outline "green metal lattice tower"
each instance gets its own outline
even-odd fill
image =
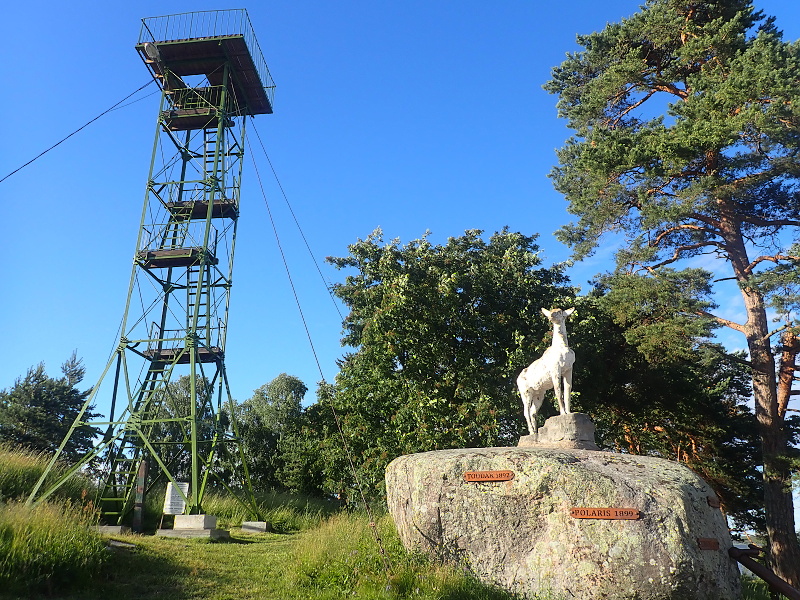
[[[185,513],[201,513],[204,492],[226,456],[240,477],[236,497],[255,510],[247,471],[235,424],[224,415],[234,414],[224,361],[244,150],[245,122],[248,115],[271,114],[274,86],[245,9],[196,12],[143,19],[136,49],[162,91],[140,226],[119,343],[66,439],[75,429],[89,424],[105,431],[95,448],[59,480],[43,485],[61,449],[33,490],[28,503],[48,498],[73,472],[101,459],[106,463],[98,503],[106,523],[122,523],[133,508],[137,471],[143,460],[150,465],[149,487],[160,481],[189,480]],[[88,422],[84,417],[100,398],[109,399],[109,420]]]

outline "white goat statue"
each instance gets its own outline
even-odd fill
[[[554,390],[561,414],[570,414],[570,398],[572,382],[573,365],[575,361],[575,354],[568,346],[565,321],[574,311],[574,307],[566,310],[556,309],[551,311],[541,308],[542,312],[553,324],[553,339],[551,345],[540,358],[532,363],[520,373],[517,379],[517,385],[522,399],[524,414],[531,435],[538,435],[537,414],[543,402],[545,393],[549,388]]]

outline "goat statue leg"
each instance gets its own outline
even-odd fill
[[[544,389],[541,389],[532,391],[532,411],[531,420],[533,425],[531,429],[531,433],[538,438],[538,419],[537,421],[538,412],[543,403],[546,390]]]
[[[570,404],[572,383],[572,375],[573,373],[572,368],[564,372],[562,377],[564,386],[564,397],[563,404],[565,408],[564,414],[571,414],[571,408]]]
[[[562,378],[560,373],[558,374],[552,375],[551,379],[552,381],[554,393],[556,397],[559,410],[561,415],[565,414],[564,396],[562,388]]]
[[[523,401],[524,414],[528,428],[530,434],[533,434],[533,428],[531,418],[531,401],[527,396]]]
[[[523,413],[530,433],[533,433],[533,429],[531,422],[530,410],[532,401],[531,394],[531,390],[527,389],[524,383],[518,381],[518,387],[523,406]]]

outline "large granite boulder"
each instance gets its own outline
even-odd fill
[[[405,546],[467,567],[481,579],[528,596],[547,591],[570,599],[705,600],[731,600],[741,597],[738,569],[726,552],[732,543],[713,491],[703,480],[678,463],[654,458],[577,449],[551,449],[522,447],[446,450],[397,457],[386,469],[388,506]],[[578,518],[603,516],[632,517],[632,512],[572,511],[577,508],[635,509],[638,519]],[[486,481],[487,477],[511,478],[505,481]],[[467,472],[473,478],[478,481],[464,480]]]

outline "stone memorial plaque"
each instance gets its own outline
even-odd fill
[[[631,508],[622,508],[608,507],[604,508],[584,507],[574,507],[570,509],[570,516],[574,518],[583,519],[597,519],[620,520],[635,520],[640,518],[640,510]]]
[[[172,482],[168,482],[164,501],[163,514],[168,515],[178,515],[183,514],[185,507],[185,503],[184,496],[188,494],[189,486],[189,482],[178,482],[178,490],[173,486]]]
[[[513,480],[515,475],[513,471],[509,470],[498,470],[496,471],[470,471],[464,472],[464,480],[468,482],[482,482],[505,481]]]
[[[719,540],[712,538],[697,538],[698,545],[701,550],[710,550],[714,551],[719,550],[720,547]]]

